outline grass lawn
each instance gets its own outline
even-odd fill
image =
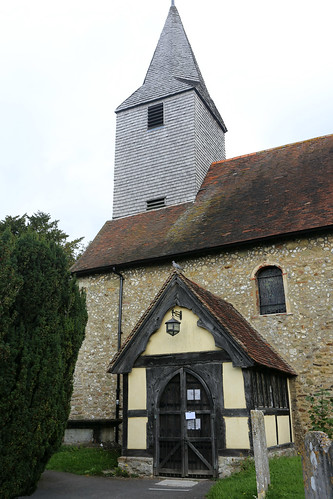
[[[123,475],[117,467],[117,458],[119,454],[116,450],[108,450],[101,448],[94,448],[71,446],[62,446],[58,452],[53,455],[47,465],[46,469],[48,470],[68,472],[81,475],[105,475],[104,470],[115,470],[109,474]]]
[[[271,483],[267,496],[268,499],[280,499],[284,498],[297,499],[305,499],[304,491],[301,460],[300,457],[282,457],[269,460]],[[218,481],[209,492],[207,496],[208,499],[252,499],[257,496],[256,479],[254,464],[247,462],[244,470],[229,477]]]

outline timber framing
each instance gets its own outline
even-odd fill
[[[184,307],[194,312],[199,318],[197,325],[212,333],[216,346],[224,351],[224,360],[231,359],[234,367],[248,368],[258,366],[269,368],[284,372],[290,375],[296,375],[295,371],[267,344],[259,334],[230,304],[199,286],[175,271],[169,277],[147,310],[128,337],[120,350],[114,357],[109,367],[108,372],[120,374],[131,372],[132,368],[146,362],[154,364],[159,357],[148,359],[138,360],[146,348],[150,338],[160,327],[166,313],[175,306]],[[186,357],[178,357],[179,365],[186,363]],[[170,362],[170,357],[165,357],[161,359]],[[213,353],[203,354],[207,356],[217,355]]]
[[[219,362],[231,361],[231,357],[229,355],[226,351],[212,351],[210,352],[191,352],[183,354],[172,354],[141,356],[134,362],[134,367],[151,367],[163,365],[181,366],[185,365],[198,363],[202,364],[215,362]]]
[[[231,305],[175,271],[167,280],[120,350],[115,356],[109,367],[109,372],[123,374],[123,457],[153,457],[155,475],[174,474],[176,467],[178,476],[218,476],[219,457],[237,457],[251,455],[253,451],[253,441],[251,419],[251,409],[261,409],[265,416],[273,416],[277,446],[273,449],[280,449],[286,434],[280,439],[279,417],[288,418],[291,442],[291,424],[287,378],[296,374]],[[198,317],[197,326],[209,331],[214,338],[216,350],[167,354],[144,355],[149,339],[162,325],[168,311],[177,306],[190,310]],[[233,408],[224,401],[225,363],[241,369],[244,385],[245,405]],[[191,435],[185,428],[185,415],[190,403],[188,397],[188,383],[195,383],[196,389],[202,393],[200,405],[195,406],[195,412],[205,430],[202,436]],[[145,402],[140,409],[129,409],[129,389],[128,376],[134,368],[145,369]],[[128,429],[130,424],[136,424],[140,419],[146,430],[145,449],[128,448]],[[235,440],[228,441],[228,436],[227,421],[234,420],[239,422],[248,435],[239,442],[242,448],[232,448]],[[192,459],[190,472],[188,456],[191,452]],[[199,469],[193,472],[193,459]],[[181,455],[181,468],[177,468],[180,457]],[[176,426],[175,433],[168,432]]]

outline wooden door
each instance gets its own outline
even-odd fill
[[[199,377],[188,370],[182,368],[172,377],[165,387],[161,395],[157,409],[156,440],[156,470],[158,475],[190,477],[215,476],[214,419],[214,410],[211,398],[207,388]]]

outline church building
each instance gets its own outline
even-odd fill
[[[89,320],[76,368],[71,414],[65,439],[74,442],[117,442],[123,447],[119,464],[136,473],[159,476],[208,477],[224,476],[229,464],[253,452],[250,410],[259,408],[264,414],[267,444],[270,450],[279,453],[292,450],[299,445],[309,425],[309,403],[306,397],[322,389],[332,389],[333,325],[333,134],[226,160],[225,143],[226,126],[208,91],[173,1],[142,86],[117,107],[113,218],[106,223],[72,269],[86,293]]]

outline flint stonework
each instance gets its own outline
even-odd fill
[[[332,318],[330,312],[332,301],[331,283],[333,278],[333,235],[282,241],[278,244],[260,244],[240,250],[226,250],[213,254],[179,260],[180,265],[185,268],[186,276],[232,304],[299,374],[290,384],[294,436],[299,448],[303,441],[303,433],[308,423],[308,403],[305,397],[317,386],[328,387],[332,376],[332,327]],[[107,368],[117,349],[119,278],[111,273],[79,277],[80,286],[86,290],[89,318],[84,342],[81,349],[76,367],[70,419],[115,418],[115,402],[116,375],[107,374]],[[171,260],[158,266],[150,265],[122,270],[125,277],[123,311],[123,342],[151,302],[172,270]],[[273,265],[278,263],[287,274],[286,300],[290,300],[290,313],[261,317],[256,307],[256,285],[251,276],[259,265]]]
[[[142,477],[153,477],[153,458],[147,457],[124,457],[122,456],[118,458],[118,467],[130,474],[134,474],[138,475]]]

